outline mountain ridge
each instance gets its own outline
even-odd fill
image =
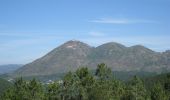
[[[54,49],[50,52],[48,53],[44,56],[34,61],[23,66],[23,67],[16,71],[14,73],[15,76],[22,75],[20,76],[43,75],[49,75],[59,73],[64,73],[70,71],[74,71],[78,68],[82,66],[88,66],[90,70],[91,69],[95,69],[96,65],[100,63],[105,63],[114,71],[140,71],[161,72],[166,69],[170,70],[170,64],[168,63],[170,60],[169,51],[164,52],[160,53],[161,52],[156,52],[141,45],[137,45],[129,47],[127,47],[121,44],[115,42],[111,42],[103,44],[97,47],[93,47],[85,43],[76,40],[76,41],[71,40],[65,43]]]

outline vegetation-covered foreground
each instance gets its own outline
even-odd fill
[[[153,85],[151,85],[148,89],[148,87],[144,85],[144,81],[138,77],[134,76],[134,78],[128,82],[125,82],[117,80],[113,77],[112,72],[105,64],[99,64],[94,75],[87,69],[89,68],[81,68],[79,69],[75,72],[70,72],[65,75],[61,81],[57,81],[50,84],[46,85],[34,79],[30,81],[26,81],[21,78],[16,80],[11,88],[10,88],[4,92],[1,98],[3,100],[170,100],[170,77],[166,79],[162,82],[155,82],[155,84],[153,80]]]

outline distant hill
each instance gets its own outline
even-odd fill
[[[152,72],[156,72],[158,73],[168,71],[170,70],[170,51],[162,52],[156,52],[145,47],[141,45],[137,45],[129,47],[127,47],[121,44],[113,42],[108,43],[101,45],[97,47],[92,47],[87,44],[84,43],[79,41],[69,41],[56,48],[44,56],[28,64],[27,64],[20,68],[11,75],[14,76],[29,76],[46,75],[50,75],[60,73],[64,73],[70,71],[74,71],[78,68],[82,66],[86,66],[90,69],[95,69],[97,64],[102,63],[104,63],[114,71],[135,71]]]
[[[21,67],[23,66],[20,64],[9,64],[7,65],[0,65],[0,74],[3,74],[12,72],[16,70]]]

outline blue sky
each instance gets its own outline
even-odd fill
[[[0,64],[8,64],[15,63],[24,64],[32,61],[42,56],[54,48],[69,40],[79,40],[89,44],[93,46],[97,46],[103,43],[110,42],[118,42],[128,46],[139,44],[143,45],[155,51],[162,52],[170,48],[170,0],[0,0]]]

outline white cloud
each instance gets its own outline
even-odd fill
[[[91,22],[98,23],[111,24],[130,24],[143,23],[155,23],[155,21],[148,20],[138,19],[134,19],[120,18],[115,19],[117,18],[101,18],[99,19],[98,19],[90,21]]]

